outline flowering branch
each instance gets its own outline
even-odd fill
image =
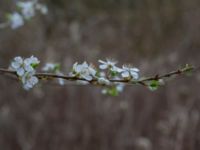
[[[48,63],[41,69],[46,72],[39,73],[34,70],[39,65],[40,61],[36,57],[32,56],[29,58],[24,59],[20,57],[15,57],[10,66],[9,69],[0,68],[0,73],[10,74],[16,76],[23,84],[24,89],[28,90],[32,88],[41,80],[46,80],[57,79],[60,85],[64,85],[64,81],[74,81],[80,84],[89,84],[98,85],[103,87],[102,93],[107,94],[114,95],[118,95],[119,92],[123,91],[124,86],[127,85],[139,84],[149,88],[149,89],[153,91],[164,84],[164,80],[173,76],[176,76],[184,74],[189,73],[197,69],[195,67],[188,65],[180,69],[167,73],[160,75],[156,75],[148,77],[139,77],[139,69],[131,67],[130,65],[123,65],[122,68],[116,66],[116,61],[109,60],[105,61],[99,60],[100,64],[99,66],[100,70],[96,69],[93,65],[89,65],[85,62],[81,64],[75,63],[72,68],[72,71],[68,75],[64,75],[60,70],[60,65],[58,64]]]
[[[5,28],[10,26],[12,29],[16,29],[24,25],[25,21],[27,21],[31,19],[35,16],[38,11],[42,14],[46,15],[48,12],[48,8],[44,5],[39,3],[38,0],[32,0],[23,2],[20,1],[16,3],[16,7],[18,11],[13,12],[6,15],[6,22],[0,23],[0,29]]]
[[[144,85],[144,82],[155,80],[158,80],[166,78],[170,78],[172,76],[176,75],[180,75],[186,72],[195,70],[197,68],[195,68],[191,66],[187,68],[185,67],[181,69],[179,69],[175,71],[173,71],[169,73],[164,74],[159,76],[159,75],[152,76],[147,78],[143,78],[139,80],[133,81],[135,82],[130,82],[130,80],[123,80],[115,79],[111,79],[108,81],[115,83],[115,82],[122,83],[127,83],[136,84],[138,83]],[[83,78],[74,77],[62,75],[60,75],[49,73],[36,73],[35,76],[36,76],[40,79],[44,79],[45,77],[45,79],[60,78],[65,80],[74,81],[79,80],[86,81],[92,83],[98,82],[97,81],[97,79],[92,79],[94,80],[89,81]],[[11,74],[17,76],[17,73],[14,71],[8,69],[0,68],[0,72],[2,73],[6,73]]]

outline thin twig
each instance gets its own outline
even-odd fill
[[[160,75],[156,74],[158,75],[151,76],[146,78],[142,78],[138,80],[134,80],[117,79],[110,79],[108,80],[112,83],[117,83],[134,84],[140,84],[144,86],[146,86],[146,82],[150,81],[163,79],[166,78],[171,78],[169,77],[180,75],[188,71],[193,71],[193,72],[199,69],[200,69],[200,67],[195,67],[197,68],[190,66],[174,71]],[[97,83],[97,79],[93,79],[90,81],[83,78],[69,76],[63,75],[54,74],[50,73],[36,73],[35,76],[42,80],[45,79],[57,79],[59,78],[70,81],[86,81],[92,84],[96,84]],[[8,69],[0,68],[0,73],[7,74],[11,74],[17,76],[16,72]]]

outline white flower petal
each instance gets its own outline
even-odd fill
[[[91,81],[93,79],[92,76],[83,74],[82,73],[81,77],[89,81]]]
[[[98,61],[98,62],[103,64],[107,64],[105,61],[99,60]]]
[[[23,88],[26,90],[30,90],[32,87],[33,86],[27,83],[23,85]]]
[[[30,58],[31,64],[39,64],[40,62],[37,57],[31,56]]]
[[[96,70],[91,67],[88,68],[90,74],[93,76],[97,75],[96,74]]]
[[[99,68],[103,70],[108,68],[108,65],[106,64],[101,64],[103,65],[99,65]]]
[[[32,66],[30,65],[25,64],[24,67],[24,69],[28,72],[32,72],[34,70]]]
[[[131,75],[134,79],[138,79],[139,78],[139,74],[136,72],[131,71]]]
[[[11,63],[12,70],[13,68],[15,70],[20,68],[21,64],[15,61]]]
[[[24,21],[23,18],[19,13],[15,12],[16,13],[11,14],[10,19],[10,25],[12,29],[16,29],[24,25]]]
[[[108,68],[111,67],[115,67],[115,63],[116,65],[117,63],[118,62],[114,61],[108,59],[105,61],[100,60],[98,61],[102,64],[99,65],[99,68],[103,70]]]
[[[137,68],[130,68],[130,70],[135,72],[139,72],[139,69]]]
[[[38,81],[39,81],[37,77],[33,76],[32,75],[28,81],[28,82],[34,86],[34,85],[38,83]]]
[[[18,76],[23,76],[25,74],[25,70],[22,68],[20,68],[16,70]]]
[[[31,76],[27,75],[26,77],[21,80],[24,82],[23,88],[24,86],[24,89],[28,90],[32,88],[34,87],[32,86],[35,86],[38,82],[39,81],[37,77],[33,76]]]
[[[127,78],[131,76],[130,75],[128,71],[123,71],[125,72],[121,72],[123,73],[121,74],[123,78]]]
[[[29,65],[35,64],[39,64],[41,62],[38,60],[39,59],[33,56],[32,56],[28,58],[27,57],[24,61],[24,64]]]
[[[88,62],[84,62],[83,64],[82,62],[82,67],[84,68],[88,68],[90,66],[86,63]]]
[[[117,61],[109,59],[107,59],[107,64],[111,65],[112,66],[116,65],[117,63]]]
[[[31,65],[31,59],[30,58],[26,58],[25,60],[24,58],[24,64],[27,65]]]
[[[23,61],[22,57],[18,56],[14,58],[14,62],[15,61],[21,64],[23,63]]]
[[[28,2],[18,2],[17,4],[22,10],[21,9],[23,16],[27,19],[29,19],[35,15],[35,10],[34,5],[35,3],[30,1]]]
[[[129,68],[127,66],[123,65],[122,68],[124,70],[129,70]]]
[[[111,68],[111,72],[112,71],[120,73],[124,70],[118,67],[114,66]]]
[[[74,70],[76,73],[80,73],[83,69],[83,66],[78,64],[77,66],[76,64],[76,68],[75,66]]]

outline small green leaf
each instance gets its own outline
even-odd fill
[[[40,64],[31,64],[31,65],[34,69]]]
[[[55,63],[54,72],[60,71],[61,66],[58,62],[56,65]]]
[[[110,73],[112,77],[114,77],[118,75],[118,72],[114,71],[111,71]]]
[[[101,75],[100,76],[100,72],[101,71],[97,70],[95,75],[96,77],[100,77]]]
[[[154,91],[158,89],[160,85],[160,84],[158,80],[153,80],[149,82],[148,87],[151,91]]]

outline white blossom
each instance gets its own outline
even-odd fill
[[[98,83],[102,85],[110,85],[110,81],[107,79],[103,77],[99,77],[101,78],[98,78]]]
[[[122,69],[118,67],[114,66],[111,68],[111,71],[119,73],[123,72],[122,71]]]
[[[107,59],[106,61],[99,60],[99,63],[101,63],[99,66],[100,69],[105,70],[106,69],[116,67],[114,66],[118,63],[115,61]]]
[[[115,66],[117,62],[115,61],[107,60],[105,61],[99,60],[100,64],[101,63],[99,67],[101,70],[97,72],[97,71],[93,65],[89,65],[86,61],[81,64],[80,64],[76,62],[73,66],[71,74],[70,72],[71,77],[74,77],[74,80],[83,84],[87,84],[92,82],[90,81],[95,81],[97,84],[105,86],[105,90],[104,88],[101,93],[113,95],[118,95],[118,93],[123,91],[125,85],[124,81],[137,80],[139,77],[139,69],[134,67],[130,66],[123,65],[122,68]],[[28,58],[23,59],[22,57],[18,56],[13,59],[13,60],[10,65],[10,69],[14,71],[15,71],[19,78],[19,79],[23,84],[24,89],[28,90],[34,87],[39,81],[38,77],[37,77],[39,74],[36,75],[36,73],[35,69],[40,62],[37,57],[32,56]],[[66,81],[61,77],[65,75],[64,74],[60,72],[60,66],[59,64],[51,63],[46,63],[44,67],[42,69],[43,71],[47,71],[53,73],[52,77],[57,79],[60,85],[64,85],[64,81]],[[103,70],[108,69],[108,72]],[[164,81],[158,81],[162,83]]]
[[[26,73],[22,78],[22,80],[23,86],[25,90],[28,90],[34,87],[38,82],[39,81],[37,77],[35,76],[33,75],[35,74],[30,73]]]
[[[41,69],[44,71],[53,71],[55,69],[56,65],[57,64],[50,63],[46,63],[44,67]]]
[[[123,78],[129,78],[138,79],[139,77],[139,72],[138,74],[139,70],[138,68],[134,68],[129,66],[123,66],[122,69],[121,74]]]
[[[35,2],[33,1],[29,1],[27,2],[19,2],[18,1],[17,6],[21,8],[22,13],[25,19],[29,19],[35,15],[35,7],[34,9]]]
[[[81,64],[79,64],[76,62],[73,66],[73,72],[70,74],[73,76],[75,76],[83,78],[89,81],[91,81],[96,74],[96,70],[90,65],[90,66],[86,63],[88,62],[85,62]]]
[[[44,5],[37,3],[35,7],[35,8],[41,12],[42,14],[46,15],[48,12],[48,8]]]
[[[101,63],[99,66],[99,68],[103,70],[108,69],[110,69],[110,71],[119,73],[123,70],[122,69],[114,65],[118,64],[117,63],[117,61],[107,59],[106,61],[99,60],[99,63]]]
[[[32,72],[34,69],[35,64],[37,66],[40,62],[36,57],[32,56],[30,58],[26,58],[24,61],[24,69],[28,72]]]
[[[15,70],[18,76],[23,76],[25,72],[24,66],[24,62],[22,58],[18,56],[19,57],[15,57],[13,61],[11,63],[10,69],[14,70],[14,72]]]
[[[17,58],[16,56],[11,64],[11,66],[13,69],[17,69],[21,67],[23,63],[23,59],[19,56],[17,56]]]
[[[24,89],[28,90],[32,88],[34,85],[38,83],[38,79],[35,75],[35,68],[39,63],[40,62],[36,57],[32,56],[28,58],[24,59],[23,58],[18,56],[19,57],[15,57],[13,61],[11,62],[10,69],[16,71],[17,75],[18,75],[20,80],[22,81]]]
[[[15,12],[9,16],[10,25],[12,29],[15,29],[20,27],[24,25],[24,21],[23,18],[19,13]]]
[[[40,62],[37,57],[32,56],[30,57],[25,59],[24,62],[24,63],[28,65],[28,64],[31,65],[35,64],[35,65],[40,63]]]

